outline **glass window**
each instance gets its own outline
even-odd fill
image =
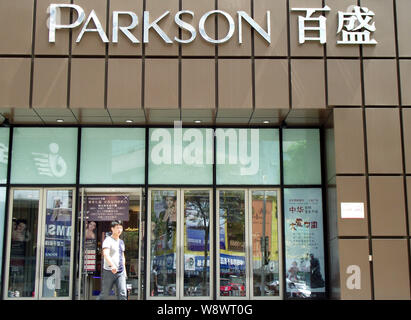
[[[177,216],[177,190],[151,190],[151,232],[150,247],[151,259],[150,288],[150,296],[176,296],[177,273],[176,268],[177,246],[176,240]]]
[[[213,129],[192,128],[188,129],[160,128],[150,128],[149,153],[149,183],[152,184],[213,184]]]
[[[23,297],[35,297],[37,288],[36,283],[37,243],[40,190],[14,190],[13,195],[13,202],[11,228],[11,238],[9,266],[8,289],[8,297],[14,298]]]
[[[184,234],[185,238],[184,245],[184,296],[210,296],[210,204],[210,190],[184,190]]]
[[[321,188],[301,188],[299,189],[284,189],[285,235],[286,265],[286,288],[288,297],[303,298],[307,298],[324,297],[325,293],[324,249],[323,228],[322,195]]]
[[[85,184],[143,184],[145,180],[145,128],[84,128],[82,130],[80,183]]]
[[[77,128],[14,128],[12,158],[11,179],[11,183],[58,184],[74,184],[76,180],[77,150]]]
[[[321,184],[321,162],[319,129],[283,129],[283,155],[284,177],[284,183],[290,185],[295,185],[299,184],[303,185],[312,184]]]
[[[5,211],[6,187],[0,187],[0,261],[3,261],[3,243],[4,233],[5,215],[6,217]],[[2,278],[2,264],[0,264],[0,287],[2,284],[1,280]]]
[[[0,128],[0,183],[7,183],[7,173],[8,161],[9,135],[10,131],[9,128]]]
[[[245,297],[247,292],[246,255],[246,209],[245,190],[221,190],[219,193],[219,239],[220,253],[218,258],[220,269],[220,296],[232,296]]]
[[[73,190],[48,190],[46,200],[45,235],[44,250],[43,277],[42,297],[69,297],[70,293],[71,255],[73,207]]]
[[[251,225],[252,243],[252,250],[253,294],[255,297],[260,296],[280,296],[280,286],[278,232],[278,204],[277,191],[269,190],[254,190],[252,193],[252,221]]]
[[[217,184],[234,185],[234,184],[247,185],[271,185],[280,184],[279,147],[279,129],[224,129],[220,128],[216,130],[216,145],[217,149],[216,168],[216,174]]]

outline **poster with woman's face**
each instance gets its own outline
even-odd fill
[[[164,251],[170,252],[174,250],[175,243],[177,211],[176,208],[176,191],[170,191],[156,190],[152,192],[152,211],[151,213],[152,239],[154,241],[157,252]]]
[[[88,240],[95,240],[96,238],[96,222],[94,221],[88,221],[86,224],[86,232],[85,239]]]

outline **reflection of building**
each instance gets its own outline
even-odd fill
[[[88,32],[76,43],[85,21],[73,29],[56,28],[54,44],[50,42],[47,9],[52,1],[25,1],[1,0],[0,5],[0,127],[0,215],[26,221],[27,234],[18,238],[27,240],[23,246],[10,236],[17,229],[11,218],[0,224],[3,298],[22,298],[21,294],[40,299],[42,281],[51,276],[41,272],[63,240],[49,237],[54,231],[66,236],[70,227],[72,252],[64,269],[69,299],[85,288],[76,280],[81,254],[73,250],[80,248],[79,199],[82,188],[105,188],[107,193],[116,188],[136,187],[141,194],[142,229],[146,236],[133,242],[134,251],[141,250],[140,262],[142,298],[151,298],[147,276],[152,262],[150,254],[156,250],[159,265],[183,278],[187,257],[187,283],[171,283],[182,293],[208,284],[195,283],[201,273],[214,272],[212,298],[219,298],[219,280],[233,270],[256,282],[250,285],[247,298],[255,298],[279,288],[280,298],[288,299],[288,291],[314,298],[322,293],[330,299],[410,299],[411,95],[410,0],[367,1],[368,11],[357,12],[355,22],[363,22],[361,30],[347,18],[338,35],[338,12],[349,13],[344,1],[333,1],[319,10],[309,11],[312,1],[298,0],[298,6],[309,10],[292,11],[296,1],[281,0],[249,2],[218,0],[218,9],[228,13],[211,12],[200,32],[198,18],[215,9],[215,2],[205,1],[201,8],[179,1],[181,8],[166,1],[125,1],[121,5],[115,1],[92,1],[83,14],[87,18],[92,10],[107,13],[107,17],[98,16],[109,41],[103,44],[100,32]],[[213,224],[209,236],[215,243],[204,244],[206,236],[201,229],[176,223],[175,229],[166,229],[155,239],[151,238],[149,195],[155,187],[179,194],[177,213],[184,210],[184,190],[205,189],[210,192],[209,206]],[[159,20],[158,25],[173,43],[166,43],[154,27],[148,30],[148,42],[144,42],[141,24],[129,30],[140,42],[132,44],[125,33],[119,29],[118,43],[113,43],[113,11],[135,12],[140,22],[144,8],[152,12],[171,12]],[[64,210],[57,215],[63,219],[45,223],[48,212],[47,192],[52,189],[72,192],[74,219]],[[267,201],[265,220],[282,227],[274,231],[259,213],[254,221],[250,216],[253,189],[279,192],[275,208]],[[187,36],[172,18],[180,10],[193,10],[194,19],[181,12],[181,20],[190,21],[197,34],[193,42],[176,42],[174,37]],[[310,252],[318,258],[325,287],[310,289]],[[205,41],[204,32],[212,38],[230,16],[234,22],[225,42],[216,44]],[[297,284],[288,283],[285,275],[295,261],[299,269]],[[34,271],[20,272],[21,260],[13,258],[23,254]],[[64,7],[58,20],[63,23],[78,15]],[[40,248],[53,243],[53,249],[35,254],[33,240],[38,239]],[[265,281],[265,276],[278,270],[280,284]],[[231,221],[221,227],[223,212],[231,208]],[[320,38],[308,41],[310,20],[316,25],[313,33]],[[119,26],[128,26],[130,16],[119,14]],[[268,35],[267,10],[271,12],[271,29]],[[360,208],[354,218],[347,206]],[[261,212],[262,202],[258,198],[253,207]],[[24,283],[24,289],[12,285],[13,281]],[[249,18],[238,18],[241,11],[249,14]],[[298,21],[307,22],[300,30]],[[223,204],[224,191],[229,199]],[[307,199],[317,202],[300,204]],[[204,251],[210,252],[205,263]]]

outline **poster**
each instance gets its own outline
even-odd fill
[[[176,191],[154,191],[153,204],[151,221],[152,229],[152,239],[154,242],[154,253],[160,255],[166,253],[170,253],[175,252],[176,230],[177,213],[176,206],[177,206],[176,199]]]
[[[47,200],[46,221],[45,252],[45,258],[56,259],[70,259],[71,238],[72,224],[71,220],[72,216],[71,199],[71,191],[70,194],[66,191],[49,191]]]
[[[88,273],[92,273],[96,271],[96,260],[97,246],[96,223],[95,221],[87,221],[86,224],[85,240],[84,249],[84,271]]]
[[[44,246],[44,263],[43,267],[44,273],[42,297],[65,297],[69,296],[69,287],[72,235],[72,190],[48,190],[47,195],[46,224],[46,228]]]
[[[287,277],[286,279],[288,295],[293,297],[306,298],[320,295],[325,292],[324,251],[323,226],[322,195],[321,189],[317,188],[303,188],[299,189],[284,189],[285,227],[286,259],[286,265]]]
[[[115,220],[128,221],[129,219],[129,199],[127,195],[100,195],[96,196],[87,196],[86,200],[86,204],[87,212],[86,210],[87,217],[89,221],[111,221]]]

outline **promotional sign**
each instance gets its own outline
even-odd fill
[[[96,259],[97,245],[96,226],[96,222],[94,221],[87,221],[86,224],[85,240],[84,249],[84,271],[88,273],[92,273],[96,271]]]
[[[86,202],[87,210],[86,214],[89,221],[110,221],[114,220],[129,221],[129,200],[128,196],[124,195],[99,195],[97,196],[88,196]]]
[[[302,297],[309,297],[316,293],[325,293],[324,254],[322,196],[321,189],[313,188],[304,188],[302,189],[284,189],[285,226],[286,258],[287,282],[287,292],[293,296]]]

